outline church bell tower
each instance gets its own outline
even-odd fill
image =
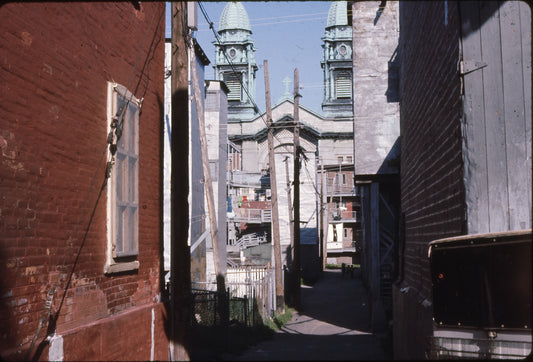
[[[215,75],[217,80],[224,81],[229,90],[228,99],[228,122],[237,122],[250,120],[256,115],[257,111],[254,105],[256,93],[256,74],[257,68],[254,55],[255,49],[248,15],[241,2],[228,2],[221,15],[218,29],[219,39],[214,42],[215,48]]]
[[[338,118],[353,117],[353,86],[352,82],[353,76],[352,53],[352,25],[351,4],[346,1],[333,1],[328,13],[327,24],[323,41],[323,61],[320,63],[324,73],[324,98],[322,104],[322,109],[326,117],[335,119]]]

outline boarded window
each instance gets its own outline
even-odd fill
[[[335,78],[335,82],[336,98],[339,99],[352,99],[352,85],[351,76],[349,72],[339,72]]]

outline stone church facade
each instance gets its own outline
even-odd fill
[[[323,44],[324,51],[321,63],[324,73],[324,97],[322,105],[323,114],[318,114],[299,104],[300,142],[304,156],[301,164],[300,183],[300,201],[301,239],[304,269],[315,269],[323,242],[320,230],[326,219],[322,217],[321,181],[320,169],[324,166],[353,164],[352,36],[352,29],[346,0],[332,3],[329,11]],[[238,174],[245,178],[255,174],[255,187],[243,188],[229,188],[230,202],[238,209],[244,199],[269,203],[269,186],[259,180],[269,179],[266,113],[259,113],[255,104],[256,64],[254,56],[255,48],[249,18],[243,5],[238,2],[229,2],[222,12],[218,31],[219,37],[215,43],[215,74],[218,81],[224,81],[228,88],[228,140],[239,149],[242,160],[240,170],[232,171],[233,179]],[[292,183],[293,175],[294,100],[287,90],[284,97],[272,107],[272,118],[274,129],[274,144],[282,255],[282,264],[290,267],[291,259],[290,221],[288,184]],[[229,219],[230,238],[233,229],[240,237],[247,232],[241,228],[242,223],[234,223]],[[270,222],[262,225],[266,234],[270,234]],[[271,258],[268,250],[263,260]],[[262,233],[256,228],[249,229],[256,233]]]

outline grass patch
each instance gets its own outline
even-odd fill
[[[295,310],[285,305],[285,312],[282,314],[276,312],[273,318],[272,319],[268,319],[264,322],[266,326],[270,328],[273,332],[275,332],[279,330],[288,322],[292,319],[293,314]]]

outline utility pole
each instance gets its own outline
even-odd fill
[[[282,275],[281,256],[279,225],[279,217],[277,197],[277,187],[275,165],[275,159],[273,135],[270,92],[268,69],[268,61],[264,60],[265,94],[267,119],[268,133],[268,142],[269,162],[270,176],[271,192],[272,214],[272,230],[274,257],[275,268],[276,294],[276,311],[279,313],[284,313],[284,296]]]
[[[191,40],[191,48],[192,53],[190,63],[192,81],[192,85],[194,89],[194,96],[196,107],[199,127],[199,131],[204,179],[206,188],[206,195],[208,208],[211,239],[212,237],[214,265],[217,283],[217,290],[219,293],[219,297],[223,297],[225,292],[226,260],[226,251],[225,244],[218,238],[218,229],[216,217],[216,210],[214,201],[212,181],[210,171],[205,126],[204,113],[198,75],[196,67],[196,60],[194,54],[194,46]],[[221,319],[225,316],[222,308],[221,310]],[[220,306],[223,307],[223,303],[219,303]],[[220,300],[225,300],[225,297]]]
[[[294,230],[293,209],[291,197],[291,186],[289,176],[289,168],[288,161],[289,157],[287,155],[284,160],[286,172],[287,195],[288,203],[289,227],[290,225],[290,238],[291,246],[294,246]]]
[[[295,280],[295,290],[294,301],[296,309],[301,309],[301,303],[300,296],[301,292],[300,287],[301,274],[300,251],[300,170],[300,150],[299,133],[300,129],[299,120],[299,76],[298,67],[294,71],[294,116],[293,116],[295,125],[294,132],[294,145],[293,149],[294,157],[294,223],[294,233],[293,260]]]
[[[190,359],[188,352],[189,339],[190,297],[191,280],[190,259],[190,250],[187,243],[189,222],[188,190],[189,186],[188,163],[189,126],[187,121],[189,112],[188,101],[188,66],[187,47],[184,30],[188,31],[187,26],[187,2],[171,2],[172,15],[171,96],[171,122],[172,126],[171,149],[171,227],[170,314],[171,326],[169,346],[171,360],[181,361]]]

